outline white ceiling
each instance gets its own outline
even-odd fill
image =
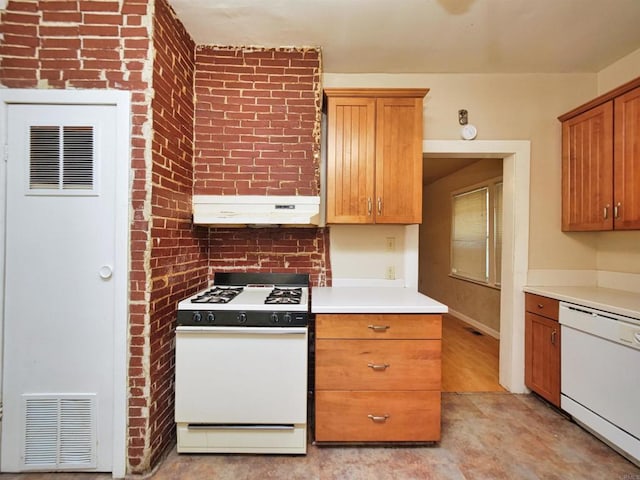
[[[307,46],[322,47],[323,71],[329,73],[556,73],[596,72],[640,47],[640,0],[168,0],[197,44],[270,47]]]

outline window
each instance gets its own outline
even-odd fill
[[[501,279],[502,225],[502,179],[495,179],[461,191],[455,192],[452,197],[451,271],[451,275],[476,282],[498,287]]]

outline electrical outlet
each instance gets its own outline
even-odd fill
[[[394,251],[395,249],[395,244],[396,238],[394,237],[386,237],[386,250],[389,251]]]
[[[386,279],[391,280],[395,280],[395,267],[393,266],[388,266],[386,270]]]

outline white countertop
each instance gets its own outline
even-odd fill
[[[638,319],[640,319],[640,294],[628,291],[608,289],[597,287],[573,286],[525,286],[523,290],[526,292],[540,295],[562,301],[576,304]]]
[[[311,309],[312,313],[417,313],[436,314],[448,312],[448,307],[427,296],[422,294],[411,288],[395,287],[312,287]]]

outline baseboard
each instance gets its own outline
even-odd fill
[[[449,309],[449,314],[464,322],[469,324],[478,330],[490,336],[499,340],[500,338],[500,332],[495,330],[480,322],[468,316],[450,308]]]

